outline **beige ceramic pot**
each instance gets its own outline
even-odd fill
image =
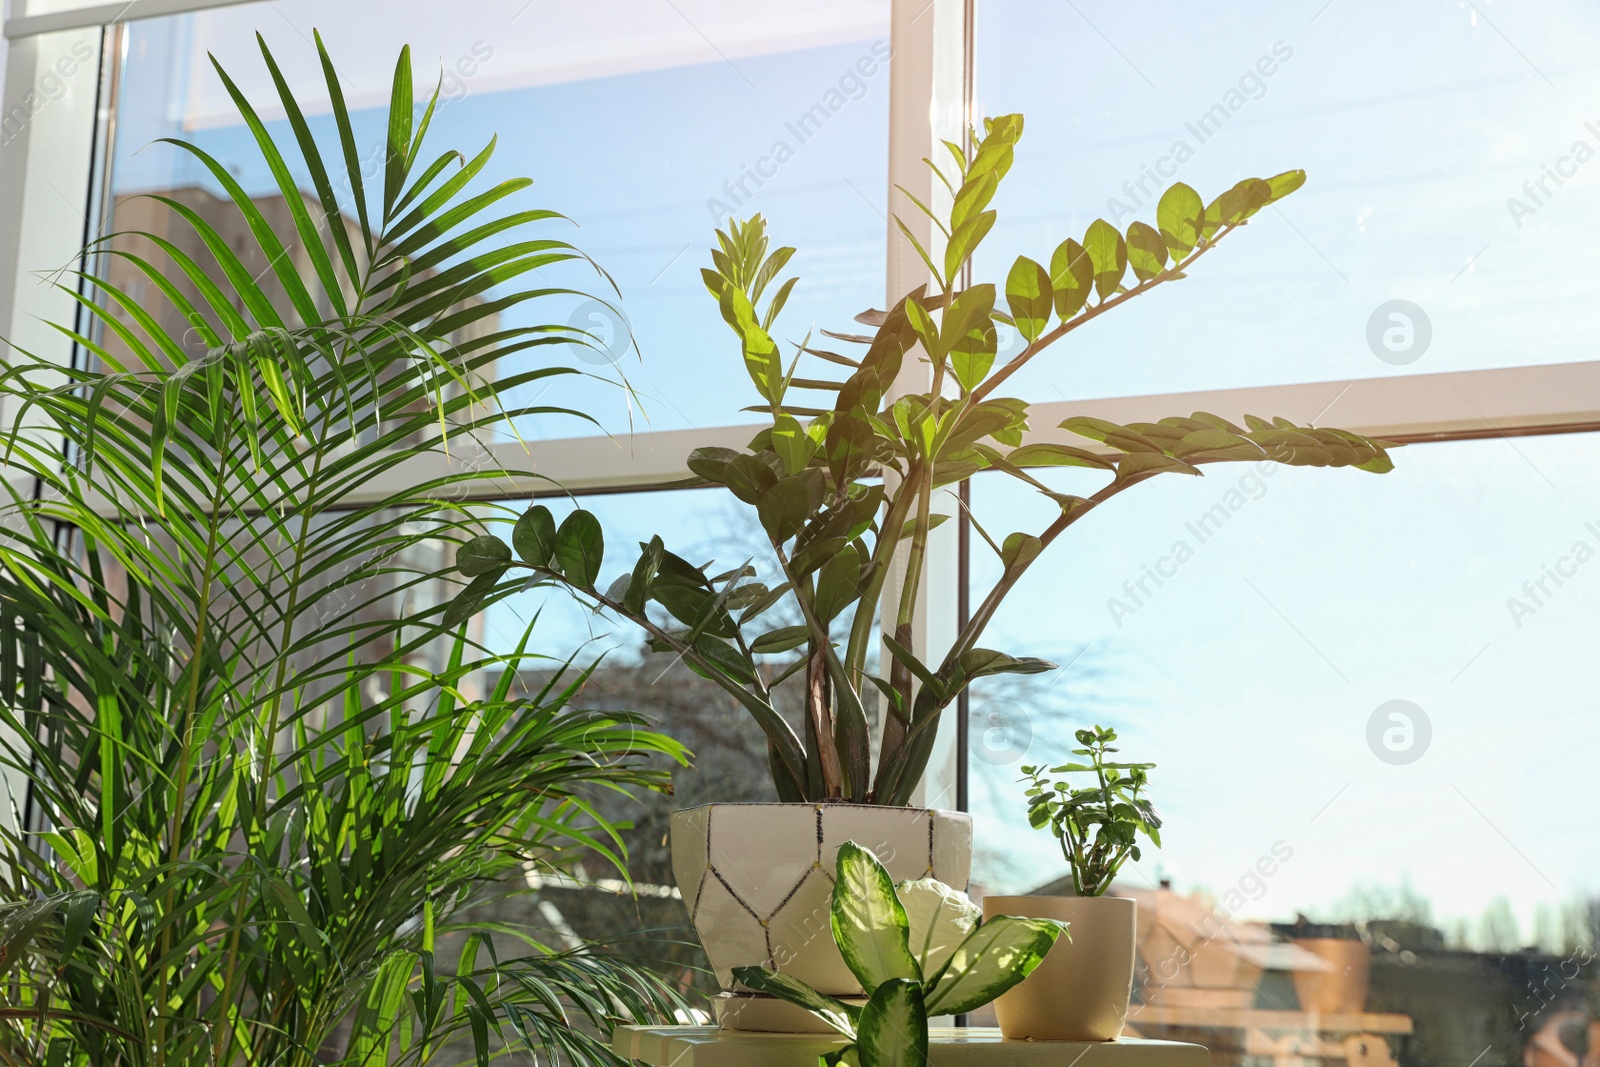
[[[1136,901],[1122,897],[989,896],[982,901],[985,920],[998,914],[1061,920],[1069,924],[1067,935],[1060,938],[1041,964],[1028,978],[994,1002],[999,1025],[1005,1038],[1044,1041],[1104,1041],[1119,1038],[1129,1010],[1136,953]]]
[[[840,956],[831,931],[831,898],[838,848],[850,840],[874,852],[896,881],[929,877],[964,891],[970,874],[973,824],[968,814],[938,810],[834,803],[826,804],[715,804],[675,812],[671,817],[671,848],[674,876],[699,938],[723,988],[735,995],[717,1000],[718,1017],[725,1028],[787,1032],[826,1030],[826,1024],[769,997],[748,1004],[751,994],[736,987],[731,970],[744,966],[764,966],[787,974],[826,994],[842,998],[862,997],[862,989]]]

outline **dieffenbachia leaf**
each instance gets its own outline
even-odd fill
[[[908,979],[892,979],[877,988],[861,1014],[857,1038],[857,1052],[861,1067],[926,1067],[928,1052],[927,1012],[921,983]]]
[[[732,972],[735,979],[753,992],[768,994],[798,1006],[812,1013],[845,1036],[854,1039],[856,1035],[856,1024],[863,1010],[818,992],[802,982],[787,975],[759,967],[736,967]]]
[[[908,916],[910,950],[917,959],[925,981],[935,981],[959,946],[981,922],[982,911],[967,895],[935,879],[926,878],[901,882],[897,887],[897,894]]]
[[[1067,926],[1051,920],[998,916],[985,922],[957,948],[926,1001],[926,1010],[933,1015],[966,1013],[988,1003],[1026,978],[1038,965]]]
[[[921,971],[909,948],[909,920],[888,873],[873,853],[853,841],[846,841],[839,849],[831,913],[832,929],[843,959],[864,989],[875,990],[885,982],[899,978],[921,982]]]

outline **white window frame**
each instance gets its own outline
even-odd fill
[[[194,12],[250,0],[141,0],[73,5],[72,0],[12,0],[2,31],[9,53],[4,68],[4,117],[19,117],[0,152],[0,336],[39,355],[56,350],[69,359],[68,345],[44,324],[74,315],[73,301],[41,280],[74,261],[91,227],[85,215],[96,164],[101,53],[107,30],[132,19]],[[1248,413],[1278,413],[1302,422],[1330,422],[1360,433],[1412,443],[1600,430],[1600,360],[1573,363],[1043,403],[1035,405],[1033,425],[1044,429],[1075,413],[1126,423],[1203,409],[1236,420]],[[973,0],[891,0],[893,61],[887,150],[889,203],[903,205],[897,186],[915,190],[931,204],[943,193],[920,160],[938,156],[938,139],[962,140],[973,97]],[[708,444],[742,447],[752,433],[749,425],[706,430],[641,432],[622,438],[576,438],[539,442],[531,455],[532,467],[577,493],[641,489],[688,477],[684,459],[692,448]],[[948,523],[935,538],[927,575],[930,610],[916,641],[925,655],[947,646],[956,628],[959,523]],[[519,444],[503,444],[481,453],[429,458],[396,469],[394,479],[417,480],[442,473],[450,467],[526,469],[531,459]],[[966,725],[960,717],[934,761],[922,801],[953,806],[962,774],[956,759]],[[899,296],[928,280],[923,264],[891,223],[887,235],[886,292]],[[39,77],[88,45],[94,53],[68,82],[67,93],[34,113]],[[528,496],[543,483],[511,478],[477,484],[476,493],[505,497]],[[905,219],[931,249],[938,233],[915,211]],[[909,361],[898,388],[921,391],[921,364]]]

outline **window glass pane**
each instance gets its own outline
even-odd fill
[[[1600,832],[1595,831],[1591,770],[1600,758],[1591,652],[1600,618],[1600,435],[1534,437],[1409,447],[1395,453],[1396,471],[1379,477],[1354,472],[1242,464],[1215,467],[1203,478],[1160,477],[1100,507],[1051,547],[995,619],[982,644],[1014,653],[1042,655],[1064,666],[1007,686],[983,683],[972,694],[970,790],[978,825],[986,828],[973,879],[989,892],[1036,893],[1068,871],[1053,840],[1026,826],[1022,764],[1062,764],[1073,747],[1072,730],[1102,724],[1119,731],[1120,759],[1155,762],[1150,787],[1164,818],[1163,847],[1128,865],[1116,892],[1139,896],[1146,935],[1143,997],[1150,1002],[1132,1022],[1146,1037],[1185,1034],[1224,1055],[1243,1056],[1241,1017],[1218,1015],[1224,1005],[1268,1012],[1258,1018],[1276,1036],[1315,1028],[1297,1008],[1292,967],[1312,967],[1285,946],[1257,953],[1249,937],[1364,937],[1370,943],[1370,990],[1357,1000],[1368,1012],[1408,1016],[1416,1026],[1402,1062],[1449,1065],[1467,1040],[1466,1061],[1493,1041],[1498,1062],[1516,1063],[1552,991],[1563,1006],[1582,1000],[1583,981],[1574,981],[1541,995],[1527,978],[1590,950],[1600,896]],[[1041,530],[1055,505],[1011,479],[987,474],[973,484],[978,519],[1004,515],[997,538],[1011,529]],[[973,559],[974,597],[981,597],[999,574],[980,541]],[[1099,481],[1044,472],[1051,487],[1081,494]],[[1207,956],[1187,967],[1159,926]],[[1319,1036],[1336,1045],[1355,1030]]]
[[[271,135],[292,146],[292,137],[256,46],[254,33],[264,34],[318,136],[336,144],[328,97],[311,38],[319,30],[345,83],[364,180],[381,184],[384,121],[394,60],[403,44],[412,45],[419,101],[442,75],[442,104],[429,136],[435,152],[457,147],[471,154],[498,135],[497,152],[478,183],[530,176],[537,184],[510,203],[559,211],[577,223],[547,222],[526,232],[573,241],[615,279],[638,352],[612,312],[579,297],[555,296],[515,314],[590,329],[609,347],[605,353],[568,348],[556,357],[594,377],[563,380],[537,401],[583,409],[609,432],[735,424],[752,395],[735,346],[700,278],[716,226],[760,211],[771,220],[773,241],[801,248],[792,266],[802,277],[775,335],[798,342],[812,325],[839,327],[882,296],[886,189],[888,0],[836,1],[787,10],[710,0],[671,4],[626,0],[564,5],[505,0],[451,7],[411,0],[375,8],[284,0],[131,23],[118,105],[114,178],[119,229],[145,221],[133,193],[171,194],[203,213],[222,186],[191,157],[154,139],[179,136],[201,145],[269,208],[281,196],[207,56],[212,54],[259,106]],[[616,297],[588,266],[561,265],[537,271],[533,284]],[[571,418],[529,419],[522,430],[529,436],[575,436],[597,430]],[[702,373],[713,354],[730,373]],[[621,374],[637,396],[614,384]]]
[[[1291,7],[1263,2],[1060,4],[1037,0],[979,0],[976,17],[977,97],[981,115],[1023,111],[1028,121],[1015,166],[996,201],[1001,221],[980,254],[979,276],[999,280],[1018,253],[1045,261],[1064,238],[1081,238],[1092,219],[1155,222],[1156,197],[1173,181],[1187,182],[1209,200],[1241,179],[1304,167],[1308,185],[1234,234],[1185,279],[1093,323],[1069,341],[1071,358],[1046,358],[1018,378],[1021,395],[1051,400],[1421,373],[1593,359],[1583,324],[1600,285],[1600,268],[1587,250],[1600,205],[1582,190],[1600,138],[1587,106],[1600,72],[1591,61],[1600,33],[1593,9],[1570,2],[1492,7],[1481,4],[1396,5],[1354,0]],[[1422,314],[1386,304],[1409,300]]]
[[[669,812],[710,802],[773,802],[765,739],[746,711],[720,688],[693,673],[671,654],[650,652],[639,628],[610,616],[593,614],[560,589],[535,589],[495,604],[483,614],[485,643],[509,653],[531,626],[530,657],[523,660],[518,679],[524,691],[535,692],[570,655],[567,679],[593,666],[593,673],[575,702],[579,707],[636,712],[693,751],[693,766],[673,770],[673,795],[609,793],[594,799],[609,818],[634,824],[625,834],[631,876],[638,885],[637,898],[619,890],[616,873],[599,855],[584,859],[581,870],[601,888],[580,889],[558,879],[529,881],[538,891],[496,905],[499,915],[549,930],[554,944],[569,934],[601,941],[621,937],[624,949],[676,966],[693,965],[703,970],[681,976],[709,993],[716,990],[672,877],[667,837]],[[601,521],[606,543],[599,587],[631,571],[639,555],[639,543],[659,534],[668,549],[698,565],[716,559],[720,569],[733,570],[746,562],[758,572],[751,579],[774,587],[779,581],[761,548],[766,539],[753,513],[718,488],[588,496],[579,502]],[[799,675],[778,687],[776,704],[799,731]],[[781,603],[762,616],[772,628],[801,622],[791,603]],[[571,502],[545,498],[559,522],[573,508]],[[791,661],[789,656],[768,657],[769,680]],[[670,629],[683,629],[662,613],[659,620]]]
[[[751,579],[775,586],[769,548],[754,510],[735,500],[721,486],[702,489],[584,495],[574,501],[551,495],[537,501],[551,509],[557,525],[578,506],[592,513],[600,521],[604,536],[604,555],[597,588],[606,589],[621,575],[631,572],[640,555],[641,544],[659,535],[666,549],[698,565],[714,560],[718,566],[713,575],[746,563],[758,573]],[[633,647],[639,635],[631,624],[591,612],[559,590],[535,589],[492,605],[486,616],[490,623],[486,639],[498,648],[512,649],[525,626],[537,616],[542,648],[575,648],[592,641],[595,653],[621,644]],[[507,504],[506,518],[514,517],[529,505],[527,500]]]

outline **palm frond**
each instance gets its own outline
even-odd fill
[[[225,218],[166,194],[155,197],[194,242],[128,230],[101,247],[103,272],[79,274],[80,325],[56,330],[92,358],[79,370],[13,348],[0,376],[14,421],[0,430],[0,594],[0,763],[30,783],[32,823],[0,833],[0,1060],[29,1062],[153,1064],[421,1062],[464,1033],[483,1062],[491,1035],[610,1065],[603,1030],[617,1019],[668,1016],[680,1005],[668,986],[637,964],[599,952],[556,952],[531,942],[500,962],[487,929],[450,969],[437,964],[435,936],[523,864],[568,865],[582,855],[622,862],[621,838],[590,802],[594,789],[662,789],[681,748],[631,716],[580,711],[581,670],[529,701],[479,681],[509,664],[465,627],[443,643],[414,617],[440,613],[454,589],[437,541],[473,517],[459,501],[462,473],[406,481],[402,465],[488,440],[528,412],[588,417],[563,407],[502,405],[515,390],[576,371],[552,356],[584,339],[569,327],[538,323],[538,307],[569,290],[537,283],[540,270],[587,257],[545,229],[561,217],[519,204],[526,178],[479,187],[495,148],[424,155],[438,90],[415,122],[410,53],[401,52],[393,83],[381,185],[364,182],[343,89],[318,37],[338,143],[325,155],[264,41],[260,47],[293,138],[281,145],[228,73],[216,68],[287,208],[281,233],[224,164],[194,144],[174,140],[224,192]],[[503,477],[488,466],[466,472],[467,480]]]

